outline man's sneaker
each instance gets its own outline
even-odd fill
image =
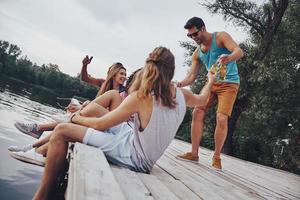
[[[14,146],[9,146],[8,149],[9,151],[16,152],[25,152],[33,148],[32,144],[28,144],[30,145],[20,146],[22,147]]]
[[[190,152],[185,153],[180,155],[177,155],[176,158],[181,160],[193,162],[198,163],[199,159],[199,158],[198,154],[197,156],[192,155],[192,153]]]
[[[50,117],[55,121],[59,123],[65,123],[70,122],[70,114],[66,114],[62,115],[55,115]]]
[[[25,152],[10,152],[10,155],[14,158],[21,161],[28,163],[35,164],[33,165],[45,166],[45,157],[42,157],[44,156],[40,154],[35,151],[35,148],[34,148],[30,150]]]
[[[222,170],[221,159],[222,158],[218,157],[213,156],[212,161],[212,167],[213,167],[218,170]]]
[[[38,125],[35,123],[24,123],[17,121],[16,120],[15,124],[14,124],[17,129],[23,133],[31,136],[38,139],[42,135],[43,131],[39,131],[38,129]]]

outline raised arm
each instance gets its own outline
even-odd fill
[[[235,61],[243,57],[244,55],[243,51],[242,50],[238,45],[232,38],[228,33],[224,32],[220,32],[218,36],[219,41],[221,46],[223,46],[228,49],[231,53],[232,54],[222,56],[220,59],[220,61],[222,64],[226,64],[232,61]]]
[[[72,122],[80,125],[92,128],[102,131],[108,128],[110,128],[122,122],[127,121],[132,114],[138,112],[140,101],[137,97],[137,95],[135,91],[134,93],[133,93],[127,97],[125,99],[117,108],[103,116],[104,117],[97,118],[85,117],[77,115],[71,118]]]
[[[93,85],[101,87],[102,83],[106,80],[102,79],[99,79],[91,77],[87,72],[87,69],[88,63],[89,65],[93,57],[91,55],[90,59],[87,55],[83,60],[82,63],[81,73],[80,76],[82,81],[89,83]]]
[[[179,87],[183,87],[192,84],[196,79],[200,69],[200,63],[198,57],[198,55],[199,47],[193,52],[192,57],[192,64],[190,70],[187,74],[187,75],[181,82],[177,83],[178,88]]]
[[[202,89],[199,95],[197,95],[193,93],[189,90],[182,88],[181,89],[185,97],[186,103],[187,106],[190,107],[201,106],[206,104],[209,98],[210,94],[211,88],[215,80],[216,76],[216,75],[209,71],[207,75],[208,79],[208,81],[204,87]]]

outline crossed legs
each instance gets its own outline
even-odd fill
[[[60,170],[64,169],[64,165],[68,146],[68,142],[82,142],[87,128],[79,125],[68,123],[61,123],[56,125],[53,132],[44,138],[33,145],[33,147],[38,147],[36,150],[37,152],[46,156],[46,161],[44,174],[42,178],[41,183],[33,199],[46,199],[52,186],[55,181],[57,176],[63,171]],[[114,109],[121,103],[121,99],[119,94],[112,91],[97,98],[85,107],[80,113],[84,116],[95,117],[99,117],[104,115],[110,111],[102,106],[108,107]]]
[[[106,92],[100,96],[97,97],[87,105],[80,111],[81,115],[85,116],[90,117],[102,116],[108,112],[113,110],[121,104],[122,100],[117,90],[111,90]],[[50,131],[54,129],[58,123],[59,122],[48,122],[50,123],[40,124],[38,126],[38,130],[41,131]]]
[[[110,90],[97,98],[91,102],[80,111],[81,116],[92,117],[100,117],[106,114],[110,111],[113,110],[121,104],[122,100],[120,96],[118,91],[114,90]],[[46,136],[46,137],[39,140],[32,145],[35,148],[39,147],[45,144],[49,141],[50,135]],[[53,123],[45,124],[42,125],[44,129],[42,130],[52,130],[60,123],[54,122]],[[45,150],[37,149],[37,152],[45,156],[46,154]]]

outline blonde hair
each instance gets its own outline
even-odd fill
[[[114,63],[113,65],[109,67],[107,74],[107,76],[105,80],[101,86],[101,87],[97,95],[97,96],[101,95],[106,92],[113,89],[113,84],[114,78],[122,68],[123,69],[126,71],[126,68],[120,63]],[[121,88],[121,85],[120,86]]]
[[[175,65],[175,60],[173,55],[170,50],[164,47],[156,47],[146,60],[146,62],[142,72],[142,76],[140,80],[140,85],[137,91],[139,98],[144,98],[148,96],[153,92],[154,96],[155,96],[156,100],[160,100],[163,105],[172,108],[174,108],[176,104],[175,100],[172,98],[172,94],[170,88],[171,81],[174,75]]]

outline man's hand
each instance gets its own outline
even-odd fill
[[[218,62],[223,65],[225,64],[225,65],[229,63],[230,61],[231,63],[230,55],[228,54],[223,54],[219,56]]]
[[[84,66],[85,65],[86,65],[90,64],[93,58],[93,57],[92,55],[89,59],[88,55],[86,55],[82,62]]]

